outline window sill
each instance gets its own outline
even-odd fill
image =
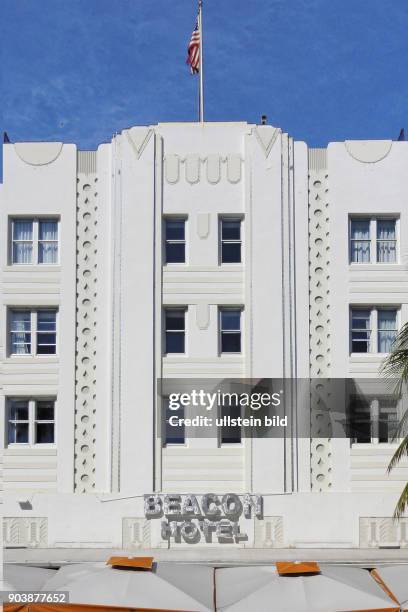
[[[376,362],[380,362],[384,360],[390,353],[349,353],[350,362],[354,363],[367,362],[365,361]]]
[[[21,449],[30,450],[56,450],[58,445],[49,443],[45,444],[40,444],[18,443],[11,443],[6,445],[4,451],[11,450],[17,450]]]
[[[385,450],[394,451],[399,446],[400,442],[391,443],[389,442],[371,442],[363,443],[359,442],[353,443],[351,443],[351,448],[356,450],[361,449],[365,449],[369,448]]]
[[[34,363],[59,363],[59,356],[53,355],[31,355],[33,356],[27,355],[8,355],[5,360],[6,363],[27,363],[25,364]]]
[[[27,272],[34,273],[38,272],[39,273],[47,271],[60,272],[61,270],[61,264],[9,264],[3,267],[3,272],[18,271],[23,271]]]
[[[360,263],[349,263],[349,270],[353,272],[358,271],[388,271],[392,270],[401,271],[407,271],[408,267],[398,262],[393,263],[364,263],[358,264]]]

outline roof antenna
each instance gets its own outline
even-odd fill
[[[266,125],[267,121],[267,115],[263,114],[261,117],[261,125]]]
[[[403,127],[400,131],[400,133],[397,140],[400,141],[405,141],[405,131]]]
[[[3,134],[3,143],[5,144],[9,144],[11,142],[6,131],[4,131]]]

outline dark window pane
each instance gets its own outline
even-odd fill
[[[36,430],[35,443],[54,443],[54,423],[36,423]]]
[[[242,436],[241,435],[241,427],[238,425],[227,425],[221,427],[221,443],[241,443]],[[221,418],[227,417],[225,418],[235,419],[241,415],[241,407],[238,405],[227,405],[221,407]]]
[[[166,263],[185,263],[185,243],[166,243]]]
[[[352,352],[357,353],[368,353],[369,351],[369,344],[367,341],[359,340],[354,340],[353,338],[352,345]]]
[[[185,220],[166,220],[166,240],[185,240]]]
[[[184,330],[185,322],[185,310],[166,310],[166,331],[173,330],[179,331],[180,330]]]
[[[38,333],[37,338],[37,354],[56,354],[56,334]]]
[[[28,443],[28,437],[29,427],[28,423],[9,423],[8,439],[8,443]]]
[[[38,401],[36,409],[36,420],[54,420],[54,403],[51,401]]]
[[[370,329],[370,314],[371,314],[369,310],[352,310],[352,329]]]
[[[221,338],[221,352],[225,353],[232,352],[237,353],[241,352],[241,336],[240,331],[236,333],[222,333]]]
[[[241,224],[240,220],[222,220],[222,240],[240,240],[241,236]]]
[[[223,310],[221,313],[221,328],[223,331],[228,330],[240,330],[240,326],[241,310]]]
[[[56,311],[38,311],[37,318],[38,319],[37,326],[38,331],[55,331],[56,327]]]
[[[221,254],[222,263],[241,263],[241,243],[222,243]]]
[[[168,402],[166,402],[165,411],[165,444],[184,444],[185,440],[185,428],[184,424],[170,425],[169,421],[170,417],[175,416],[179,419],[184,418],[184,407],[181,407],[176,410],[170,410],[168,406]]]
[[[10,410],[10,420],[28,420],[28,401],[17,401],[11,403]]]
[[[166,353],[184,353],[185,349],[185,341],[184,332],[166,332]]]
[[[360,398],[352,397],[350,403],[350,436],[354,442],[361,443],[371,443],[371,429],[372,425],[371,420],[370,405],[369,401]]]

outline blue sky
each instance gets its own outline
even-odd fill
[[[402,0],[204,0],[206,119],[210,121],[245,120],[258,123],[262,113],[268,114],[268,121],[313,146],[325,146],[329,141],[351,138],[396,138],[402,126],[408,127],[408,1]],[[195,120],[197,113],[197,79],[191,76],[185,62],[187,44],[195,21],[197,4],[195,0],[1,0],[0,13],[2,24],[0,90],[0,130],[6,130],[12,140],[61,140],[77,143],[83,149],[94,148],[101,142],[110,140],[112,134],[130,125]]]

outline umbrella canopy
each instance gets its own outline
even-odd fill
[[[384,586],[396,599],[404,612],[408,611],[408,564],[403,565],[381,566],[372,571],[371,573],[375,579],[380,581]]]
[[[274,566],[253,566],[249,567],[228,568],[216,570],[217,610],[224,612],[247,612],[253,610],[264,612],[275,610],[282,612],[345,612],[368,611],[383,612],[390,611],[399,612],[399,608],[377,583],[373,581],[369,573],[364,569],[336,566],[329,566],[313,568],[302,575],[289,570],[286,575],[280,575]]]
[[[199,612],[207,612],[214,611],[214,572],[213,568],[188,564],[156,564],[150,569],[131,569],[119,564],[113,568],[101,563],[94,564],[79,564],[63,566],[44,586],[44,590],[69,592],[69,603],[137,608]]]
[[[172,612],[165,610],[149,610],[138,608],[127,608],[104,606],[81,605],[71,604],[33,604],[4,604],[4,612]]]
[[[25,565],[13,564],[4,564],[3,569],[3,579],[1,591],[36,591],[41,590],[45,582],[56,574],[56,570],[33,567]]]

